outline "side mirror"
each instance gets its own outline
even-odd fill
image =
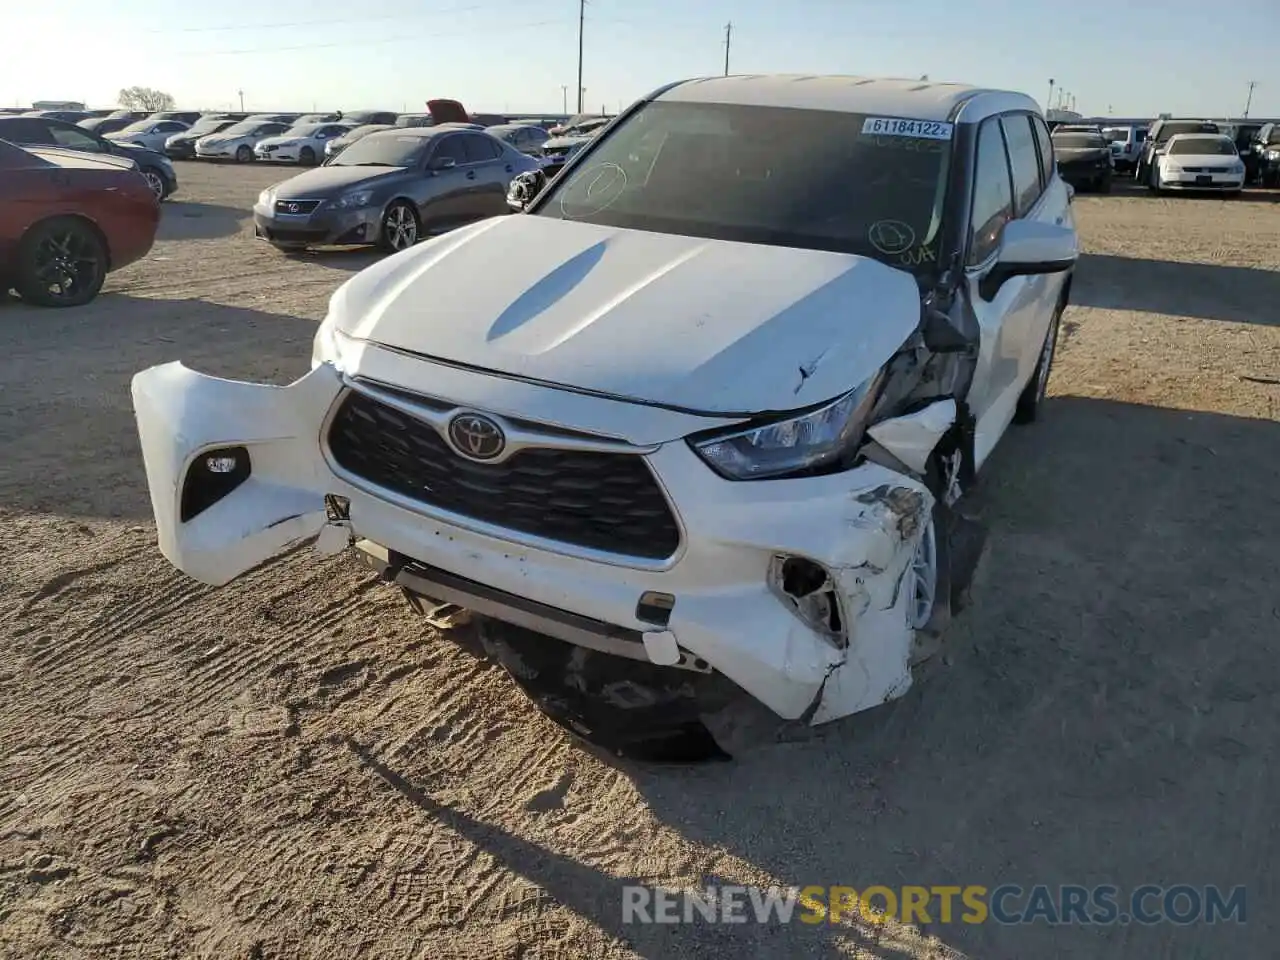
[[[1061,273],[1073,268],[1079,255],[1078,240],[1074,231],[1068,227],[1027,220],[1012,220],[1005,226],[995,263],[979,282],[979,294],[984,300],[991,301],[1007,281],[1015,277]]]
[[[444,171],[456,167],[456,158],[452,157],[441,157],[431,161],[430,168],[433,171]]]

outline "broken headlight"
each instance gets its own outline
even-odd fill
[[[711,436],[702,435],[689,441],[695,452],[720,475],[733,480],[773,478],[831,465],[847,457],[860,443],[870,414],[878,396],[883,373],[878,373],[855,389],[818,408],[743,430]]]

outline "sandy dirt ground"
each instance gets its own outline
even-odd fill
[[[950,635],[948,656],[901,701],[788,741],[761,739],[728,764],[662,769],[606,762],[573,743],[525,702],[497,666],[474,659],[415,620],[396,593],[345,558],[322,560],[306,549],[218,591],[180,576],[157,553],[127,385],[136,370],[172,358],[220,375],[285,382],[306,370],[311,335],[333,289],[375,255],[343,252],[286,258],[250,237],[252,198],[281,171],[178,165],[182,185],[151,256],[111,277],[103,297],[80,311],[36,311],[10,301],[0,313],[0,955],[11,957],[405,958],[738,957],[1222,958],[1274,956],[1280,783],[1280,553],[1280,384],[1280,194],[1249,193],[1238,201],[1154,198],[1131,190],[1076,201],[1085,247],[1042,422],[1009,432],[976,493],[991,535],[968,609]],[[1066,883],[1248,885],[1248,923],[1211,927],[928,925],[623,925],[620,888],[627,879],[679,888],[714,882],[801,885]]]

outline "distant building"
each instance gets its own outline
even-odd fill
[[[84,111],[86,108],[85,103],[73,101],[37,101],[32,104],[32,110],[50,111],[54,110],[77,111]]]

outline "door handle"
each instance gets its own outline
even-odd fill
[[[475,171],[468,171],[466,174],[466,178],[470,180],[475,180]]]
[[[509,164],[508,163],[505,167],[506,172],[510,173],[513,172],[513,167]]]

